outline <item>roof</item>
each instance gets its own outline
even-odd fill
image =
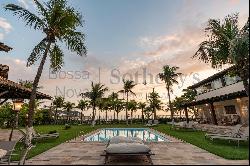
[[[188,89],[193,89],[205,84],[212,81],[217,79],[224,75],[234,68],[236,66],[232,66],[228,68],[209,77],[193,85],[188,87]]]
[[[10,47],[1,42],[0,43],[0,51],[3,51],[7,52],[13,49],[13,48]]]
[[[195,101],[188,103],[182,105],[184,106],[188,106],[186,107],[192,106],[206,104],[213,102],[217,102],[222,101],[229,100],[242,97],[247,97],[246,91],[244,90],[242,91],[240,91],[227,94],[219,96],[217,96],[210,98],[205,99],[197,101]]]
[[[6,93],[1,95],[0,98],[3,99],[30,99],[31,92],[32,90],[21,85],[12,81],[5,79],[4,79],[0,77],[0,94],[6,92],[4,91],[9,91]],[[39,92],[36,93],[36,98],[39,99],[51,99],[52,97],[46,94]]]

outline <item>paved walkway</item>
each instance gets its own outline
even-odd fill
[[[7,129],[0,129],[0,141],[8,141],[9,139],[9,135],[10,137],[11,130]],[[23,136],[21,132],[17,130],[14,130],[13,133],[12,138],[13,142],[15,139],[17,141],[18,140]]]
[[[207,164],[214,165],[228,165],[233,164],[248,165],[249,160],[227,160],[222,158],[190,144],[182,142],[174,138],[170,138],[173,142],[163,143],[149,143],[148,145],[152,151],[155,155],[151,157],[154,164],[157,165],[178,165],[182,164],[195,165]],[[27,161],[26,164],[39,165],[62,165],[66,164],[77,165],[102,165],[104,162],[104,157],[99,155],[103,153],[106,145],[104,143],[94,142],[81,142],[79,138],[78,140],[70,141],[71,142],[64,143],[45,152]],[[120,158],[110,157],[108,164],[111,165],[149,165],[148,161],[146,157],[118,157]]]
[[[164,143],[149,143],[148,145],[152,151],[155,155],[151,157],[154,164],[157,165],[174,165],[178,164],[179,165],[183,164],[194,165],[208,164],[213,165],[217,164],[220,165],[228,165],[232,164],[247,165],[249,164],[249,160],[227,160],[215,155],[208,152],[193,145],[186,143],[180,141],[172,137],[166,136],[172,142]],[[68,164],[77,165],[102,165],[104,162],[104,157],[99,155],[103,153],[106,146],[104,143],[94,142],[82,142],[80,137],[78,139],[70,141],[59,145],[45,152],[26,161],[26,164],[39,165],[70,165]],[[111,157],[108,164],[113,165],[148,165],[147,158],[145,157],[128,157],[130,158],[122,157],[117,158]],[[4,130],[0,129],[0,140],[8,140],[10,130]],[[14,130],[13,140],[18,140],[22,136],[20,132]]]

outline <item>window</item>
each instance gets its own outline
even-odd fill
[[[241,81],[240,77],[236,76],[230,77],[232,76],[227,75],[225,76],[224,77],[226,84],[226,85],[230,85],[238,82]]]
[[[223,86],[222,83],[221,78],[217,79],[212,82],[212,88],[215,89],[221,88]]]
[[[237,114],[236,109],[234,105],[230,105],[228,106],[224,106],[226,114]]]

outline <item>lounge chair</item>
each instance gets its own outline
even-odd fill
[[[39,140],[43,139],[58,138],[59,137],[59,133],[45,134],[41,134],[37,133],[34,129],[32,133],[34,134],[33,135],[32,140]],[[23,138],[22,136],[21,141],[25,141],[24,140],[26,136],[26,134],[23,130],[19,129],[18,130],[23,134]]]
[[[152,126],[156,126],[160,123],[159,122],[158,120],[153,120]]]
[[[17,143],[18,142],[21,140],[17,141],[1,141],[0,144],[0,149],[2,149],[8,152],[0,159],[0,164],[6,164],[11,165],[9,164],[13,165],[12,164],[24,165],[26,160],[26,157],[31,148],[35,147],[32,145],[29,146],[29,147],[22,149],[20,156],[20,160],[18,161],[11,161],[11,157],[13,156],[17,156],[17,154],[13,154],[14,149],[15,151],[15,147]]]
[[[151,159],[150,156],[153,155],[154,155],[151,151],[149,147],[143,143],[143,141],[139,138],[133,137],[135,138],[129,137],[117,136],[119,137],[115,137],[111,138],[108,144],[108,145],[101,156],[105,156],[105,160],[104,164],[107,164],[108,158],[111,156],[147,156],[148,160],[150,164],[153,164]]]
[[[144,126],[155,126],[159,124],[159,121],[157,120],[149,120],[147,124]]]
[[[7,151],[7,153],[1,158],[0,163],[3,164],[7,164],[5,163],[9,164],[11,160],[11,157],[16,145],[17,141],[1,141],[0,144],[0,149]]]
[[[239,136],[240,129],[242,126],[243,125],[239,124],[234,126],[232,131],[228,132],[220,133],[219,132],[214,130],[213,133],[207,133],[205,134],[205,138],[211,137],[214,136],[224,137],[222,136],[227,137],[234,137]]]
[[[196,130],[196,127],[195,129],[193,121],[190,121],[188,124],[186,121],[182,121],[184,122],[175,123],[172,128],[175,129],[189,129]]]
[[[148,120],[148,123],[144,126],[152,126],[153,123],[152,120]]]
[[[142,144],[144,143],[143,140],[137,137],[128,137],[120,136],[116,136],[111,138],[110,138],[108,142],[107,146],[110,144],[126,143],[142,143]]]
[[[249,127],[243,132],[235,135],[229,136],[222,136],[224,135],[220,136],[219,135],[213,136],[211,136],[210,139],[212,140],[216,139],[227,140],[237,141],[238,145],[239,148],[239,145],[240,141],[248,141],[249,139]]]

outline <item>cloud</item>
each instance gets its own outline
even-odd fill
[[[3,40],[4,38],[4,34],[2,33],[0,33],[0,40]]]
[[[173,34],[169,34],[155,37],[142,37],[139,42],[140,47],[141,46],[146,48],[144,48],[145,51],[141,54],[150,57],[158,57],[171,56],[178,53],[183,51],[192,49],[196,46],[202,41],[203,37],[203,32],[201,28],[201,27],[194,26],[190,25],[186,25],[183,29],[178,31]]]
[[[228,2],[232,5],[236,5],[240,3],[240,0],[231,0]]]
[[[4,30],[5,33],[8,33],[13,29],[11,25],[7,20],[7,19],[0,17],[0,28]]]
[[[34,5],[34,4],[33,0],[18,0],[18,2],[25,8],[27,9],[31,6],[29,5]]]
[[[0,40],[3,40],[5,35],[7,34],[13,29],[11,25],[7,20],[7,19],[0,17]]]
[[[14,81],[17,82],[18,82],[19,79],[33,80],[34,72],[35,71],[34,68],[28,67],[26,67],[26,61],[19,59],[6,56],[8,57],[1,57],[0,60],[1,64],[3,64],[8,65],[10,69],[9,72],[9,79]]]

